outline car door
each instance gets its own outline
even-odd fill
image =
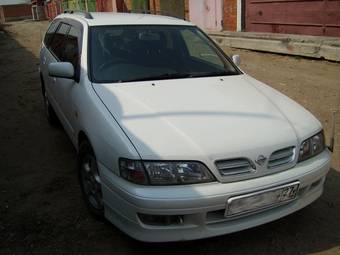
[[[62,97],[62,90],[63,82],[68,83],[73,83],[72,80],[58,78],[49,76],[48,71],[48,66],[49,64],[62,61],[61,59],[65,46],[65,41],[69,30],[71,26],[61,21],[53,36],[49,45],[48,50],[45,55],[46,60],[47,84],[48,95],[51,102],[55,111],[63,125],[67,133],[71,134],[71,128],[68,122],[66,117],[66,113],[62,106],[63,102]]]
[[[74,79],[70,79],[51,77],[50,87],[51,93],[52,93],[56,104],[55,109],[66,131],[73,140],[75,136],[75,118],[76,112],[73,98],[76,88],[76,86],[79,82],[80,72],[80,68],[81,30],[81,24],[76,24],[72,25],[72,21],[63,20],[60,24],[53,37],[50,48],[50,55],[48,61],[49,63],[58,62],[70,62],[73,66],[75,71],[75,75]]]
[[[53,82],[53,78],[49,76],[48,67],[49,63],[55,62],[55,59],[51,53],[51,43],[56,32],[60,24],[60,20],[54,20],[49,27],[45,35],[41,49],[40,54],[40,70],[44,84],[46,92],[47,92],[49,99],[49,100],[55,108],[55,99],[53,94],[52,93],[51,89],[51,85]]]
[[[70,28],[65,38],[63,45],[63,49],[59,59],[63,62],[68,62],[73,65],[75,74],[74,79],[69,79],[57,78],[56,84],[58,88],[58,101],[63,112],[65,116],[66,124],[69,130],[69,134],[73,140],[77,140],[78,113],[78,109],[75,98],[77,97],[77,93],[80,93],[80,79],[81,69],[80,64],[82,45],[82,25],[75,22],[70,23]]]
[[[63,62],[68,62],[72,64],[74,68],[75,74],[74,79],[55,78],[55,82],[54,93],[56,97],[57,104],[58,104],[63,116],[65,124],[65,128],[69,135],[74,139],[76,135],[76,127],[75,129],[77,114],[77,109],[74,100],[75,94],[79,86],[80,74],[80,65],[82,29],[81,24],[71,21],[67,23],[62,23],[59,28],[62,28],[62,31],[62,32],[67,31],[63,36],[62,42],[61,42],[56,51],[57,60]],[[61,26],[66,26],[69,28],[63,27]]]

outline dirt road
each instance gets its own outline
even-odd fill
[[[326,183],[324,195],[312,205],[288,217],[266,225],[234,234],[204,240],[181,243],[163,244],[145,244],[132,240],[110,224],[98,222],[89,215],[82,200],[75,167],[76,153],[62,129],[51,128],[44,117],[38,73],[38,54],[41,37],[40,32],[46,29],[47,22],[36,23],[27,21],[13,23],[5,27],[7,35],[0,34],[0,220],[0,254],[164,254],[210,254],[214,255],[223,254],[340,254],[340,130],[339,115],[337,123],[337,149],[334,154],[333,167]],[[269,54],[225,49],[231,53],[240,53],[243,62],[242,68],[250,74],[276,88],[299,102],[317,116],[325,126],[326,134],[330,132],[330,109],[340,109],[340,64]]]

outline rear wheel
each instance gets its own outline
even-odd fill
[[[92,214],[96,217],[100,219],[104,219],[104,209],[102,196],[101,181],[99,173],[96,159],[92,148],[88,141],[83,141],[80,146],[78,158],[78,163],[79,179],[81,188],[85,202],[88,208]]]

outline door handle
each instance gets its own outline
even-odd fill
[[[43,57],[43,64],[46,64],[46,57]]]
[[[54,76],[53,81],[55,84],[57,80]]]

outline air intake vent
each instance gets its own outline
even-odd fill
[[[244,158],[238,158],[236,159],[224,160],[218,161],[217,160],[216,165],[222,176],[229,176],[245,174],[250,173],[255,171],[250,162],[250,161]]]
[[[271,155],[268,162],[268,168],[273,168],[285,165],[286,164],[290,163],[294,160],[295,152],[295,147],[290,147],[276,151],[273,153]]]

